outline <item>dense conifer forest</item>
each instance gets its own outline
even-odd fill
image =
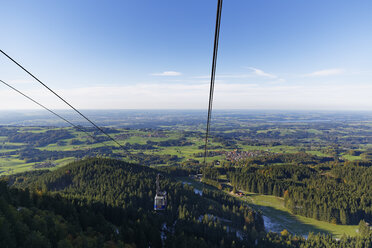
[[[52,172],[41,172],[27,173],[7,177],[8,183],[14,185],[10,190],[2,183],[2,212],[6,218],[2,223],[5,247],[100,247],[112,245],[112,247],[123,247],[125,243],[131,247],[210,247],[246,247],[250,244],[254,244],[259,235],[265,231],[261,215],[224,193],[205,189],[202,197],[194,192],[193,187],[172,180],[167,177],[161,182],[161,186],[168,192],[168,207],[164,213],[155,213],[153,209],[153,200],[155,193],[155,179],[157,171],[149,168],[109,159],[89,159],[77,162]],[[28,246],[27,236],[35,239],[35,246]],[[14,235],[20,231],[19,237]],[[13,229],[17,232],[8,232]]]
[[[284,197],[285,205],[292,213],[302,215],[319,220],[327,221],[336,224],[358,224],[360,220],[372,221],[372,190],[371,186],[372,178],[372,167],[357,166],[350,163],[340,164],[333,163],[328,167],[321,167],[313,168],[303,165],[281,165],[266,167],[247,167],[234,170],[228,173],[230,179],[233,185],[247,191]]]
[[[166,212],[156,214],[153,209],[153,199],[155,192],[154,182],[158,171],[150,168],[111,159],[94,158],[78,161],[52,172],[43,170],[3,177],[0,187],[0,247],[179,247],[372,247],[372,234],[365,222],[360,223],[360,235],[354,238],[344,237],[337,241],[330,236],[310,234],[307,240],[290,234],[285,230],[280,234],[265,232],[262,216],[238,200],[221,191],[204,188],[201,196],[192,186],[174,180],[163,170],[164,178],[161,182],[161,187],[167,191],[169,203]],[[312,170],[299,171],[289,167],[302,179]]]

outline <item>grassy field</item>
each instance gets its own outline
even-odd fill
[[[288,146],[283,145],[273,146],[256,146],[244,145],[240,145],[241,148],[248,151],[256,151],[258,150],[263,151],[267,151],[277,153],[295,153],[299,152],[300,147]]]
[[[354,156],[347,154],[346,154],[342,156],[343,158],[350,161],[361,160],[362,160],[362,157],[360,156]]]
[[[337,225],[322,221],[319,221],[314,219],[292,214],[284,206],[284,202],[283,198],[273,196],[244,192],[245,196],[237,198],[247,203],[256,210],[262,211],[267,231],[280,232],[285,229],[286,229],[293,234],[301,235],[306,237],[310,232],[317,233],[327,233],[332,234],[335,238],[339,238],[344,234],[351,236],[356,236],[358,225]],[[189,178],[179,178],[180,181],[185,182],[200,190],[204,187],[217,190],[216,188],[201,183]]]
[[[330,155],[324,153],[319,151],[306,151],[306,153],[307,153],[321,157],[329,157]]]
[[[13,157],[9,157],[11,158],[0,158],[0,171],[1,175],[6,175],[28,171],[35,170],[34,168],[35,164],[40,164],[34,162],[30,163],[26,163],[26,161]],[[76,159],[71,157],[67,157],[62,159],[51,161],[57,166],[47,169],[53,170],[66,165],[71,162],[72,162]]]
[[[279,232],[286,229],[293,234],[306,235],[311,232],[316,233],[331,233],[334,237],[339,238],[344,234],[351,236],[356,236],[357,225],[337,225],[322,221],[319,221],[314,219],[292,214],[284,207],[284,200],[278,197],[251,193],[246,193],[246,195],[240,199],[247,202],[254,208],[262,211],[265,217],[265,224],[268,223],[267,229],[275,232]]]

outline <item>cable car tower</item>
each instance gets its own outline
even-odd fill
[[[161,191],[160,188],[159,180],[160,178],[160,174],[158,174],[156,180],[156,195],[154,201],[154,210],[158,211],[163,210],[165,210],[167,205],[167,195],[166,191]]]

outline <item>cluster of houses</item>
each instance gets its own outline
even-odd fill
[[[244,193],[238,190],[235,192],[235,195],[239,197],[243,197],[244,195]],[[230,192],[234,194],[232,191]]]
[[[226,152],[225,155],[226,160],[230,161],[235,162],[249,158],[254,157],[261,155],[262,155],[263,152],[261,151],[238,151],[236,148],[234,151]]]

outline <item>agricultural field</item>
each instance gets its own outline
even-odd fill
[[[98,111],[89,114],[107,133],[120,143],[123,149],[94,128],[85,126],[71,117],[86,133],[66,126],[54,119],[41,115],[34,119],[28,115],[20,122],[18,115],[17,120],[0,118],[0,176],[42,169],[54,170],[71,162],[88,157],[111,157],[152,167],[171,173],[181,173],[184,177],[181,181],[193,184],[195,188],[211,187],[231,194],[232,190],[245,193],[239,198],[253,208],[262,211],[267,231],[280,232],[285,229],[291,233],[306,236],[310,233],[328,233],[338,238],[345,234],[351,236],[357,235],[357,226],[360,219],[370,219],[368,202],[354,213],[351,207],[343,208],[350,203],[333,201],[339,205],[328,208],[320,198],[315,206],[302,192],[308,190],[310,194],[320,181],[331,184],[323,187],[334,187],[336,192],[352,202],[366,201],[370,197],[364,195],[369,186],[367,179],[358,186],[361,190],[350,196],[345,188],[354,187],[355,178],[368,177],[372,174],[368,168],[372,166],[372,115],[368,113],[357,113],[353,115],[341,113],[301,113],[231,112],[215,111],[212,123],[211,132],[208,142],[208,153],[206,168],[203,163],[204,159],[205,117],[203,112],[193,111],[138,112],[102,113]],[[208,186],[185,178],[190,174],[194,174],[203,169],[203,182],[212,185]],[[333,197],[329,190],[323,192],[324,197]],[[18,121],[24,125],[16,125]],[[288,188],[291,192],[288,197]]]
[[[105,115],[98,111],[89,114],[91,118],[97,119],[100,124],[105,126],[106,131],[125,148],[125,152],[105,136],[90,127],[83,128],[96,139],[92,139],[85,133],[70,127],[66,127],[57,120],[39,113],[25,115],[24,120],[20,121],[17,115],[17,121],[28,126],[17,126],[11,115],[0,119],[0,175],[42,168],[44,163],[48,163],[49,168],[63,166],[69,161],[87,156],[113,156],[118,157],[152,166],[179,165],[201,165],[204,146],[204,116],[202,111],[167,111],[163,112],[157,111],[142,112],[124,111],[120,117],[117,112],[112,112],[112,119],[108,118],[110,113]],[[274,113],[238,112],[228,113],[221,111],[216,111],[213,119],[210,139],[208,145],[210,155],[206,158],[208,163],[241,162],[249,158],[267,153],[272,154],[287,154],[303,152],[320,157],[330,157],[337,160],[354,161],[362,161],[367,159],[363,154],[368,152],[372,143],[372,122],[366,120],[368,115],[355,114],[353,120],[349,114],[335,113],[304,113],[300,114],[290,113]],[[80,124],[76,117],[67,112],[67,116]],[[231,154],[227,160],[227,153]],[[45,125],[39,126],[42,121]],[[36,152],[39,158],[35,158]]]

